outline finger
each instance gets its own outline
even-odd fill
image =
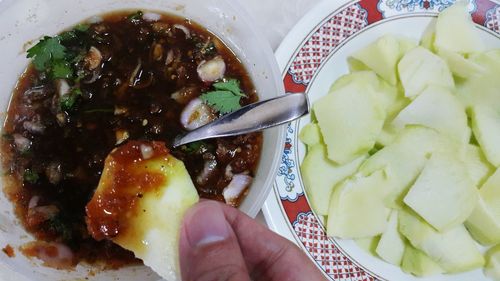
[[[247,268],[238,244],[238,240],[226,219],[221,207],[218,203],[210,201],[205,201],[196,205],[186,213],[181,231],[180,244],[180,261],[181,273],[183,280],[192,281],[235,280],[249,280],[249,276]]]
[[[324,276],[313,263],[311,259],[299,248],[295,244],[271,231],[267,228],[236,209],[223,204],[219,204],[238,239],[242,254],[245,258],[248,270],[251,272],[252,279],[257,280],[327,280]]]

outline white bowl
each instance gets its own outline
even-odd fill
[[[53,0],[2,0],[0,4],[0,48],[1,52],[0,77],[0,109],[6,110],[10,96],[18,78],[30,62],[26,59],[25,43],[36,40],[44,35],[54,35],[90,17],[116,10],[137,10],[167,12],[188,18],[201,24],[220,37],[236,54],[242,61],[254,82],[260,99],[267,99],[284,93],[280,75],[272,50],[267,42],[254,27],[252,20],[235,0],[178,0],[81,0],[75,1]],[[61,271],[41,266],[37,260],[29,260],[16,250],[16,258],[9,258],[0,252],[0,280],[14,280],[18,281],[31,280],[81,280],[87,277],[92,280],[159,280],[158,276],[144,266],[133,266],[114,271],[96,272],[96,276],[88,276],[92,266],[78,265],[75,271]],[[253,217],[258,213],[271,188],[275,175],[282,148],[282,137],[285,129],[281,127],[265,131],[261,158],[254,182],[240,208],[244,212]],[[11,202],[0,191],[0,249],[8,244],[15,248],[33,239],[21,226],[14,214]]]

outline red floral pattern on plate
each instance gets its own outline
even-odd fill
[[[295,232],[307,251],[308,251],[316,262],[324,271],[327,274],[335,280],[369,281],[377,280],[372,276],[361,268],[356,265],[333,244],[326,235],[322,226],[312,212],[299,214],[293,226]]]
[[[302,47],[295,58],[288,72],[292,75],[294,83],[309,84],[314,74],[318,68],[336,46],[353,34],[362,29],[368,24],[367,19],[367,11],[355,4],[344,9],[332,17],[317,30],[311,36]]]
[[[297,241],[316,263],[319,268],[332,280],[360,281],[369,280],[379,280],[375,274],[370,272],[361,265],[342,252],[334,241],[326,235],[324,226],[312,211],[300,182],[298,166],[299,159],[296,144],[296,138],[298,123],[293,121],[288,127],[280,171],[275,183],[275,188],[280,200],[281,207]],[[305,92],[316,72],[327,59],[332,52],[345,40],[374,23],[388,17],[404,15],[410,13],[404,9],[397,10],[396,8],[386,7],[393,10],[388,13],[378,10],[378,6],[387,0],[362,0],[338,9],[326,18],[309,34],[290,60],[288,69],[284,76],[283,80],[286,92]],[[473,13],[472,17],[475,22],[486,27],[495,32],[500,33],[500,5],[488,0],[476,0],[471,3]],[[425,10],[429,9],[428,16],[435,16],[439,9],[435,7],[428,7],[422,3],[416,3]],[[411,0],[417,2],[426,0]],[[394,2],[405,0],[394,0]]]

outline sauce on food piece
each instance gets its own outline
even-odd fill
[[[98,189],[91,201],[87,204],[86,209],[87,216],[86,221],[89,232],[96,240],[111,239],[115,237],[120,233],[126,231],[127,226],[126,222],[128,217],[133,217],[136,210],[136,204],[143,196],[146,192],[153,192],[165,184],[166,179],[163,173],[157,172],[145,171],[147,163],[142,164],[146,160],[154,161],[157,158],[166,158],[170,153],[163,143],[157,142],[151,142],[129,141],[124,145],[112,151],[106,160],[105,168],[100,185],[104,190]]]

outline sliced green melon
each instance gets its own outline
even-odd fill
[[[463,154],[459,145],[452,142],[447,138],[433,129],[420,126],[407,126],[390,145],[386,146],[364,162],[360,168],[360,172],[366,176],[376,171],[387,167],[391,172],[389,179],[394,192],[391,196],[393,204],[389,204],[393,207],[401,204],[402,197],[406,194],[407,189],[420,173],[423,168],[428,156],[435,151],[450,151],[454,153]]]
[[[464,106],[460,102],[448,89],[438,86],[430,85],[405,108],[399,114],[392,123],[395,128],[401,129],[410,124],[417,125],[422,125],[436,130],[464,144],[469,142],[471,134],[471,130],[468,126],[468,121]]]
[[[380,81],[375,72],[370,70],[365,71],[360,71],[347,74],[340,77],[333,83],[329,90],[331,92],[338,90],[352,83],[358,84],[371,87],[374,90],[378,88],[380,84]]]
[[[468,78],[481,75],[485,72],[485,68],[471,60],[467,59],[461,54],[446,50],[440,49],[437,54],[447,63],[449,67],[451,72],[457,76],[463,78]]]
[[[403,88],[399,89],[398,87],[392,86],[385,81],[381,81],[380,86],[378,89],[379,96],[383,99],[386,106],[386,123],[393,120],[401,110],[407,106],[411,102],[412,101],[404,96]]]
[[[388,116],[395,115],[393,111],[398,111],[403,108],[399,105],[408,100],[403,96],[405,95],[399,93],[397,88],[382,80],[378,77],[376,73],[370,70],[366,71],[359,71],[344,75],[337,79],[334,83],[330,88],[329,93],[340,89],[350,84],[356,84],[365,86],[370,88],[374,90],[377,94],[377,98],[381,101],[385,108]]]
[[[380,170],[366,177],[360,175],[356,175],[340,184],[334,191],[331,198],[327,223],[327,235],[343,238],[365,238],[379,235],[385,231],[390,210],[384,204],[384,199],[391,191],[388,184],[385,170]]]
[[[385,35],[366,47],[352,54],[352,58],[356,59],[361,62],[379,75],[388,82],[394,86],[397,82],[396,66],[400,58],[401,54],[399,41],[396,37],[389,35]]]
[[[391,212],[388,224],[386,230],[382,234],[379,242],[376,249],[376,253],[384,260],[392,264],[399,266],[401,263],[405,249],[405,241],[403,237],[398,230],[398,212],[395,210]]]
[[[425,48],[420,47],[416,47],[404,55],[398,65],[398,71],[401,82],[404,88],[406,97],[414,97],[419,94],[429,85],[436,85],[451,89],[454,89],[454,81],[451,73],[445,61]]]
[[[449,153],[443,153],[435,152],[425,165],[421,173],[407,194],[404,198],[404,202],[436,229],[442,231],[453,228],[463,223],[472,212],[477,202],[478,195],[476,187],[470,178],[466,166],[456,155]]]
[[[483,245],[492,245],[496,243],[500,242],[500,220],[497,213],[496,214],[484,200],[481,195],[475,208],[471,214],[466,221],[465,224],[471,235],[476,241]]]
[[[412,38],[404,37],[402,36],[397,38],[399,42],[400,50],[400,58],[406,53],[415,48],[418,46],[418,42]]]
[[[362,249],[369,254],[373,256],[377,257],[376,249],[381,237],[380,238],[380,235],[377,236],[365,238],[361,238],[355,239],[355,243]]]
[[[468,2],[463,2],[459,1],[449,7],[440,13],[436,22],[436,27],[435,46],[437,50],[442,49],[454,52],[465,54],[483,51],[484,47],[484,44],[476,27],[472,20],[467,7]]]
[[[350,163],[355,159],[365,154],[372,149],[384,123],[385,114],[382,102],[377,98],[374,90],[369,87],[362,85],[351,83],[340,89],[331,92],[316,102],[313,107],[328,153],[328,158],[337,163],[342,164]]]
[[[476,105],[471,109],[472,129],[477,140],[488,161],[496,167],[500,166],[500,113],[489,106]]]
[[[484,270],[485,275],[489,277],[494,280],[500,280],[500,245],[495,245],[497,246],[493,247],[486,252],[485,256],[486,260],[486,264]]]
[[[386,146],[393,142],[400,130],[396,129],[392,124],[393,121],[400,112],[411,103],[411,100],[404,96],[404,91],[398,87],[391,86],[386,83],[382,83],[380,89],[381,93],[382,91],[391,94],[385,96],[393,97],[388,104],[386,108],[386,115],[387,115],[382,131],[377,139],[376,143],[383,146]]]
[[[432,19],[431,21],[424,31],[420,40],[419,45],[433,52],[435,51],[434,48],[435,35],[436,23],[436,19]]]
[[[327,158],[324,145],[320,144],[311,146],[300,167],[305,188],[310,202],[314,210],[321,215],[327,215],[331,194],[335,186],[340,182],[355,173],[361,164],[366,158],[366,156],[362,156],[345,165],[340,165],[335,163]]]
[[[321,133],[319,127],[316,123],[309,123],[302,128],[299,134],[299,139],[305,144],[309,146],[312,146],[318,144],[322,142],[321,137],[322,139]]]
[[[399,213],[399,230],[410,242],[414,247],[422,251],[448,273],[454,273],[467,271],[484,266],[484,259],[477,247],[475,242],[471,237],[463,225],[457,226],[444,232],[438,232],[421,218],[410,210],[401,210]]]
[[[500,169],[498,169],[493,175],[488,178],[479,191],[480,199],[478,204],[471,215],[466,221],[466,225],[474,238],[483,245],[492,245],[500,242]]]
[[[364,63],[352,57],[348,57],[347,59],[349,70],[350,72],[367,71],[371,71],[369,67],[364,64]]]
[[[423,252],[417,249],[410,245],[406,245],[405,251],[402,259],[401,268],[404,272],[420,277],[424,277],[429,276],[436,275],[444,272],[443,269]]]
[[[500,79],[498,79],[498,73],[500,73],[500,50],[493,50],[484,53],[476,54],[470,56],[469,60],[478,65],[484,70],[481,75],[472,76],[467,78],[464,83],[457,87],[457,95],[466,106],[471,107],[475,105],[492,106],[496,108],[500,108],[500,93],[498,90],[500,87]]]
[[[492,166],[486,159],[482,151],[478,146],[469,144],[465,149],[465,153],[464,162],[467,167],[468,172],[470,177],[474,183],[476,187],[480,187],[488,177],[495,171],[495,167]]]

